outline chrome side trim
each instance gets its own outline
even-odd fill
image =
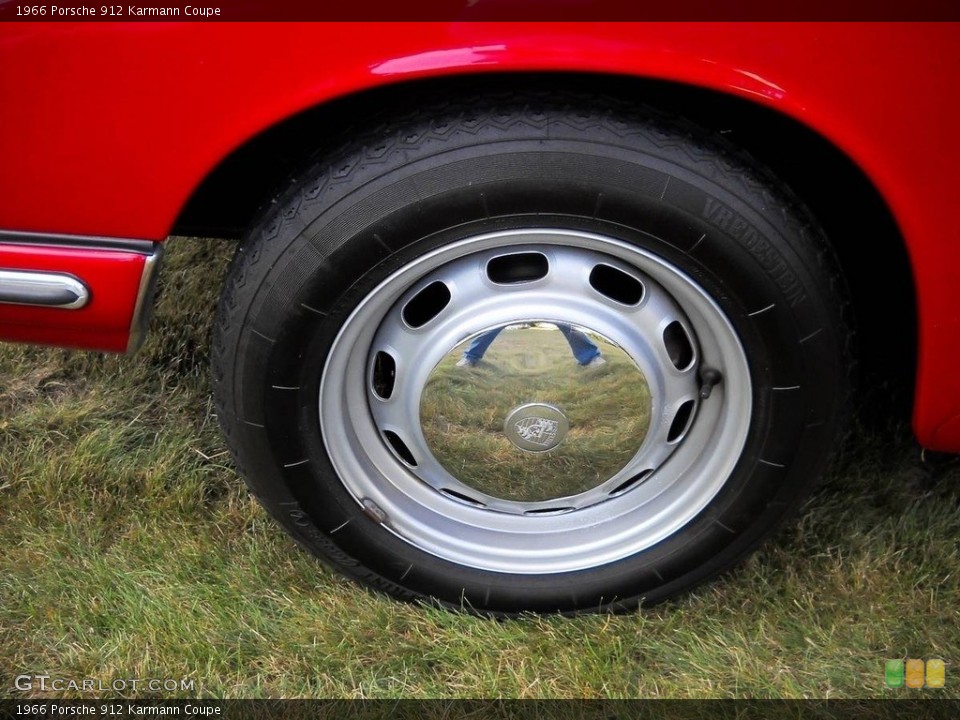
[[[75,310],[84,307],[90,299],[89,290],[80,280],[68,274],[44,272],[0,269],[0,303]]]
[[[144,342],[152,313],[156,284],[163,253],[163,246],[159,243],[152,243],[152,251],[145,259],[139,288],[131,323],[127,348],[127,353],[132,353],[139,349]]]
[[[63,234],[0,230],[0,243],[29,244],[37,244],[70,247],[83,247],[97,249],[110,249],[136,252],[146,255],[153,254],[156,243],[148,240],[143,240],[94,236],[86,236]]]

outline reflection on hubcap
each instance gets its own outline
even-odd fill
[[[458,343],[432,370],[421,397],[420,418],[427,445],[438,462],[464,485],[489,497],[517,502],[532,503],[579,495],[611,479],[635,457],[646,436],[651,416],[650,392],[644,375],[622,348],[590,329],[559,323],[528,321],[493,328]],[[598,356],[605,364],[587,365]]]

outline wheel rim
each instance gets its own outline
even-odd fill
[[[414,547],[457,564],[503,573],[544,574],[590,569],[634,555],[665,539],[693,520],[725,485],[743,449],[752,416],[748,361],[735,331],[716,303],[689,277],[664,260],[619,240],[581,231],[528,229],[477,235],[422,256],[384,280],[350,315],[331,347],[321,382],[319,405],[323,441],[333,465],[347,490],[372,518]],[[477,367],[457,367],[471,343],[493,330],[499,330]],[[606,365],[581,367],[591,352],[567,338],[579,331],[600,351]]]

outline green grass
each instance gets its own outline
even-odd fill
[[[129,358],[4,345],[0,353],[0,693],[16,697],[12,678],[23,673],[81,678],[193,678],[198,695],[209,697],[524,697],[960,697],[960,467],[947,462],[934,477],[919,463],[919,452],[905,435],[857,436],[818,494],[789,526],[732,574],[665,605],[625,616],[549,617],[496,622],[397,603],[345,581],[299,550],[250,498],[229,462],[209,398],[207,340],[212,309],[231,248],[211,241],[172,240],[153,331],[143,351]],[[884,658],[941,657],[948,663],[945,690],[886,690],[883,685]]]

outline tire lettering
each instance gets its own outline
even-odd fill
[[[708,197],[705,202],[703,217],[724,232],[741,242],[760,263],[793,307],[804,301],[806,297],[799,280],[787,266],[778,252],[743,218],[713,198]]]

